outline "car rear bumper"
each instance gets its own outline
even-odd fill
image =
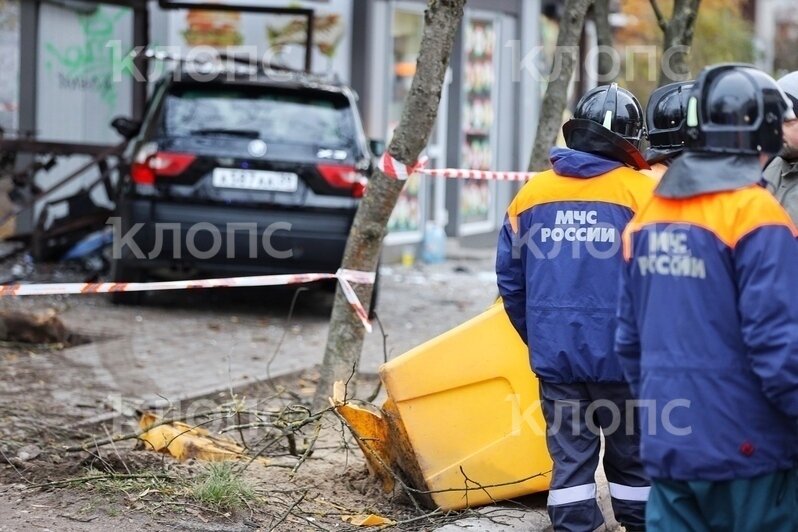
[[[189,204],[139,199],[127,199],[120,202],[120,229],[115,237],[114,255],[127,265],[145,269],[168,268],[188,268],[209,272],[272,273],[317,272],[333,272],[340,266],[354,211],[342,210],[318,211]]]

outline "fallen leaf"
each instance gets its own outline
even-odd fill
[[[356,526],[362,526],[366,527],[371,526],[378,526],[395,525],[396,522],[387,518],[374,514],[358,514],[356,515],[348,515],[342,516],[342,520]]]

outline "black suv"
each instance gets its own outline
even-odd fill
[[[226,73],[200,80],[188,72],[173,72],[154,87],[142,125],[121,119],[113,124],[122,133],[133,138],[117,204],[119,216],[111,277],[117,282],[141,281],[150,278],[182,278],[248,274],[334,272],[340,266],[345,244],[358,203],[363,194],[372,156],[359,118],[354,92],[345,86],[302,74],[279,73],[279,81],[272,76],[242,77]],[[135,302],[135,294],[115,294],[115,302]]]

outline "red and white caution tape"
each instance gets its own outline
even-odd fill
[[[427,162],[427,158],[423,157],[413,165],[408,166],[394,158],[386,151],[380,158],[378,162],[378,167],[386,176],[403,181],[424,167]]]
[[[417,171],[425,175],[436,177],[441,177],[453,179],[467,179],[484,180],[507,181],[525,181],[537,174],[534,172],[516,172],[490,171],[463,169],[430,169],[422,168]]]
[[[534,176],[537,172],[516,172],[475,170],[467,169],[432,169],[424,167],[428,161],[425,156],[413,165],[406,165],[392,157],[389,153],[385,151],[378,163],[379,169],[388,176],[400,180],[405,180],[411,175],[417,173],[433,177],[440,177],[452,179],[467,179],[501,181],[512,181],[523,182]]]
[[[376,276],[374,272],[366,272],[340,269],[335,274],[323,273],[273,275],[194,280],[138,283],[64,283],[42,284],[17,284],[0,286],[0,296],[20,296],[86,294],[175,290],[233,287],[249,287],[280,286],[311,283],[324,280],[337,279],[341,286],[342,292],[368,332],[372,330],[367,314],[350,283],[361,284],[374,284]]]

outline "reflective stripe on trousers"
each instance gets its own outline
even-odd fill
[[[639,428],[635,425],[630,432],[617,426],[608,407],[590,409],[590,404],[612,405],[620,419],[627,419],[627,401],[632,399],[628,386],[621,384],[601,384],[583,383],[563,384],[540,381],[540,387],[543,412],[547,425],[546,441],[554,463],[547,507],[555,532],[582,532],[596,529],[605,521],[596,499],[595,471],[598,465],[601,445],[601,436],[594,427],[598,425],[604,437],[604,469],[610,488],[612,506],[616,519],[629,530],[643,530],[645,523],[645,506],[649,491],[649,481],[644,473],[639,458]]]
[[[648,500],[650,490],[650,486],[644,486],[638,487],[630,486],[609,482],[609,489],[611,497],[616,499],[630,501],[637,501],[644,502]]]
[[[596,496],[596,483],[586,484],[571,487],[555,489],[550,489],[546,506],[558,506],[588,500],[594,500]]]

